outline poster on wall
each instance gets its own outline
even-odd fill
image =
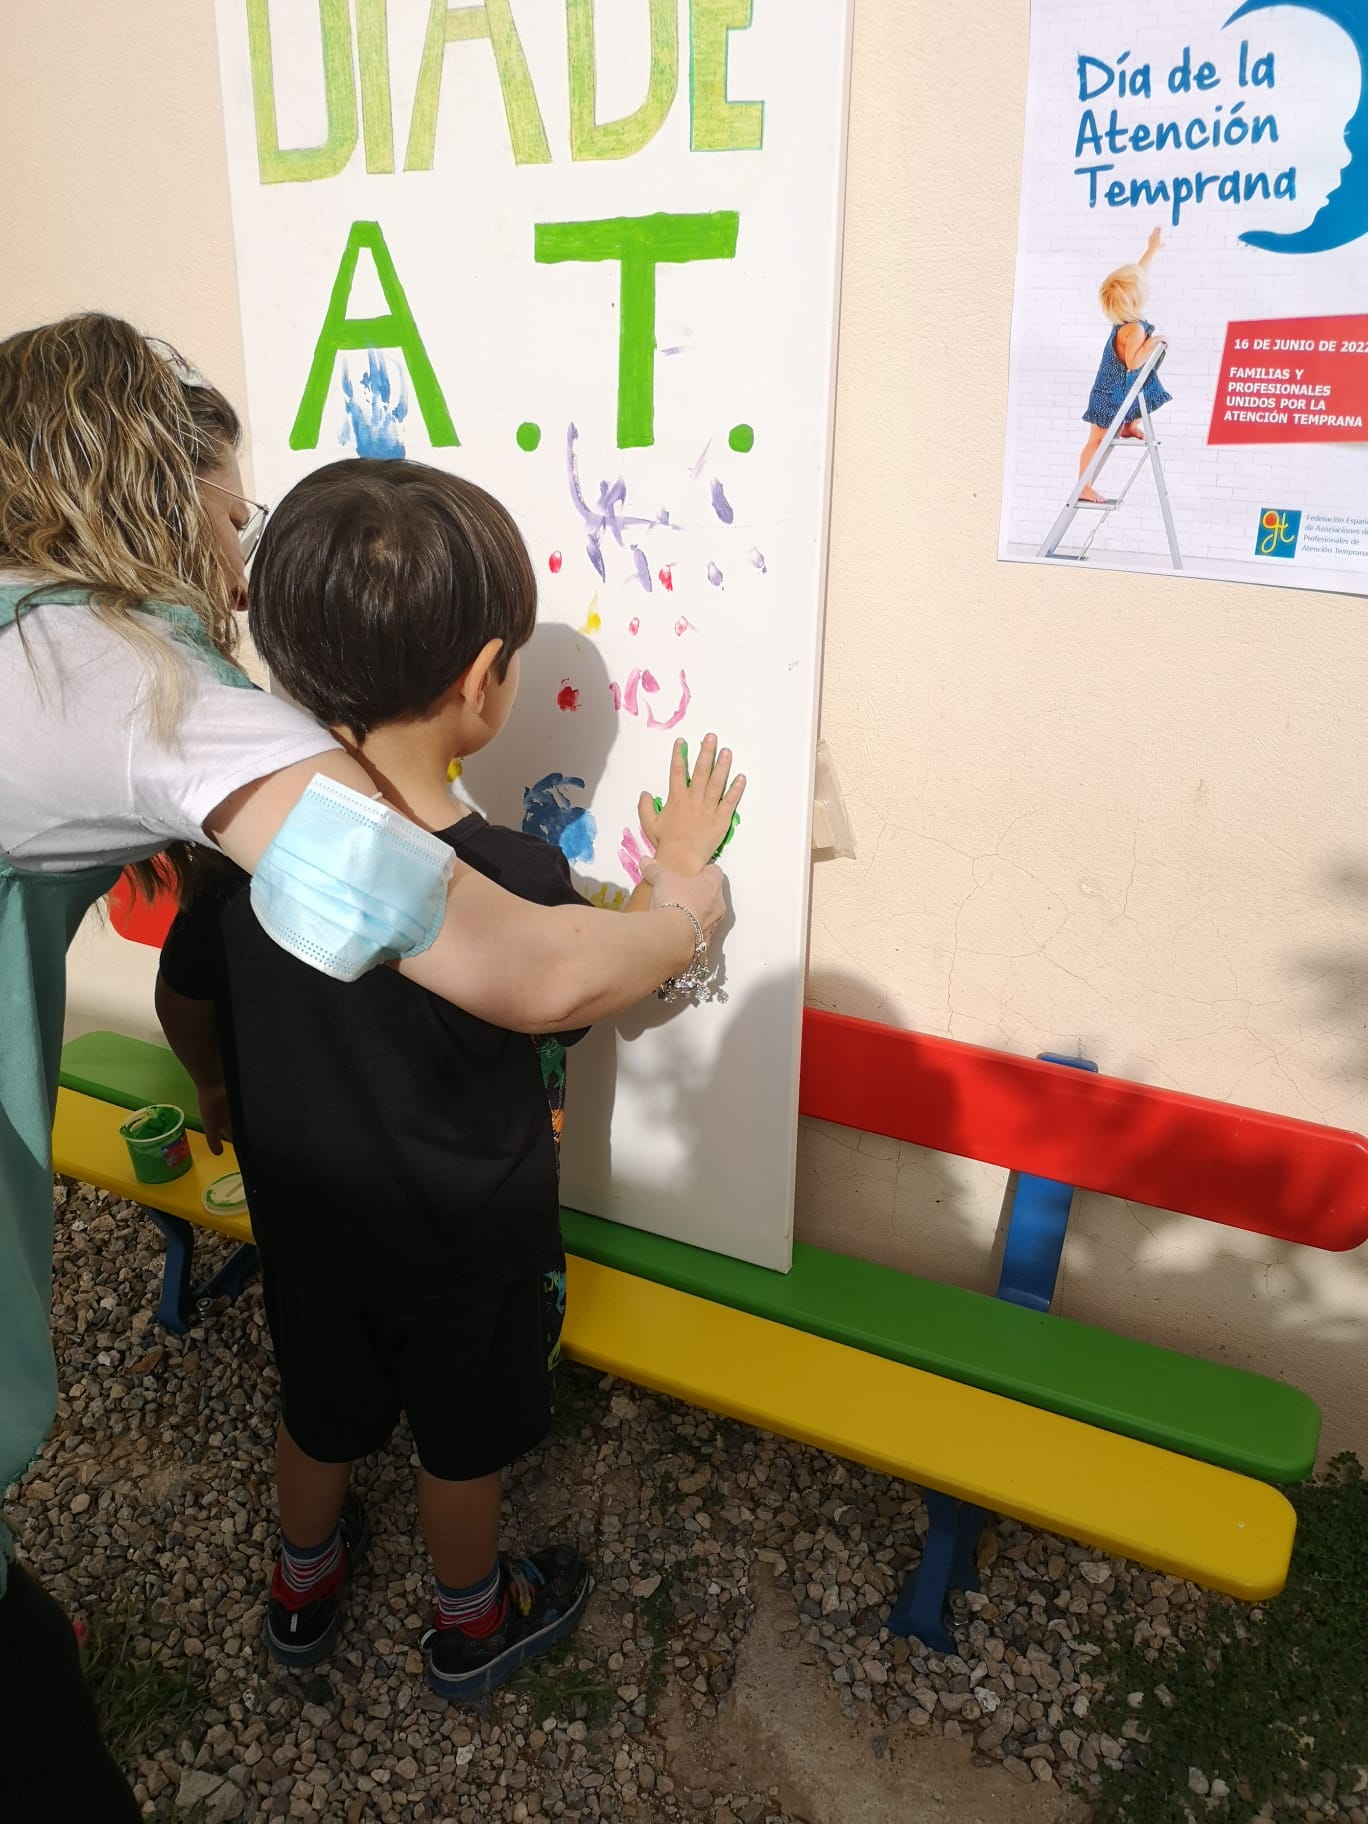
[[[1011,351],[1008,436],[999,557],[1060,562],[1362,593],[1368,590],[1368,4],[1357,0],[1163,0],[1110,17],[1090,0],[1035,0],[1032,9],[1025,151]]]
[[[218,0],[217,17],[256,492],[269,503],[317,465],[358,455],[433,462],[479,482],[511,507],[540,577],[539,629],[522,657],[519,703],[499,740],[467,764],[454,789],[492,818],[560,845],[587,899],[621,908],[650,853],[636,813],[642,789],[664,793],[673,741],[718,732],[750,781],[727,860],[735,922],[723,937],[725,999],[679,1010],[653,1002],[593,1034],[570,1055],[562,1183],[565,1204],[781,1269],[791,1260],[798,1076],[831,451],[850,21],[850,0],[264,0]]]

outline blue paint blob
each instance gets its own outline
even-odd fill
[[[572,803],[571,788],[584,789],[584,779],[552,772],[524,790],[522,832],[558,846],[569,863],[592,862],[597,832],[596,822],[588,808]]]
[[[385,355],[379,350],[369,349],[366,368],[357,383],[353,383],[349,365],[344,367],[342,382],[345,419],[340,441],[355,448],[358,456],[402,460],[406,452],[403,431],[409,408],[407,389],[402,369],[398,377],[398,397]]]
[[[723,524],[730,525],[734,523],[734,511],[728,500],[721,482],[714,479],[711,484],[711,504],[716,515]]]

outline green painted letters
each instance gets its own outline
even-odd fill
[[[651,65],[647,96],[642,105],[631,114],[613,122],[599,124],[596,117],[597,99],[595,25],[595,0],[566,0],[570,101],[570,138],[572,159],[577,161],[619,159],[635,155],[654,137],[668,115],[677,93],[679,68],[677,0],[650,0]]]
[[[734,211],[690,215],[656,214],[652,216],[536,225],[535,256],[539,263],[617,260],[621,262],[617,436],[619,447],[644,447],[654,443],[654,386],[656,269],[659,263],[682,263],[705,259],[729,259],[735,256],[739,219]]]
[[[366,170],[372,173],[392,173],[394,169],[393,129],[388,44],[387,0],[357,0],[357,33],[361,96],[361,107]]]
[[[260,177],[263,184],[331,178],[341,172],[349,161],[357,141],[357,112],[352,67],[352,46],[348,0],[319,0],[328,137],[319,147],[283,149],[279,145],[268,0],[247,0],[247,23]]]
[[[289,442],[293,450],[317,448],[324,407],[338,352],[372,348],[396,349],[401,351],[432,447],[452,447],[460,443],[441,390],[378,223],[359,221],[350,230]],[[388,310],[383,317],[349,319],[347,309],[361,250],[369,251]]]
[[[727,95],[728,33],[748,28],[752,22],[752,0],[690,0],[690,33],[691,151],[758,151],[763,145],[764,102],[732,102]]]
[[[500,84],[516,164],[551,163],[550,150],[530,74],[508,0],[483,0],[483,4],[449,7],[446,0],[431,0],[431,10],[417,85],[404,168],[409,171],[433,168],[438,109],[446,47],[453,42],[482,38],[490,40]]]

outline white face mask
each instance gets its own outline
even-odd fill
[[[315,775],[263,855],[250,885],[251,905],[263,930],[289,953],[335,980],[351,982],[378,964],[422,954],[435,939],[445,914],[446,888],[456,858],[449,846],[389,808],[323,775]]]

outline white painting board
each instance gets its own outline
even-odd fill
[[[790,1263],[799,1052],[833,414],[850,0],[510,0],[447,8],[443,0],[218,0],[218,27],[257,494],[270,502],[313,467],[357,451],[435,462],[479,481],[514,511],[540,578],[539,630],[524,656],[519,703],[504,735],[468,767],[457,787],[493,819],[559,839],[586,893],[611,906],[624,897],[643,852],[635,804],[642,789],[664,792],[672,739],[719,732],[751,780],[728,860],[736,922],[724,937],[726,1002],[674,1011],[653,1002],[592,1035],[571,1057],[562,1191],[566,1204],[783,1270]]]

